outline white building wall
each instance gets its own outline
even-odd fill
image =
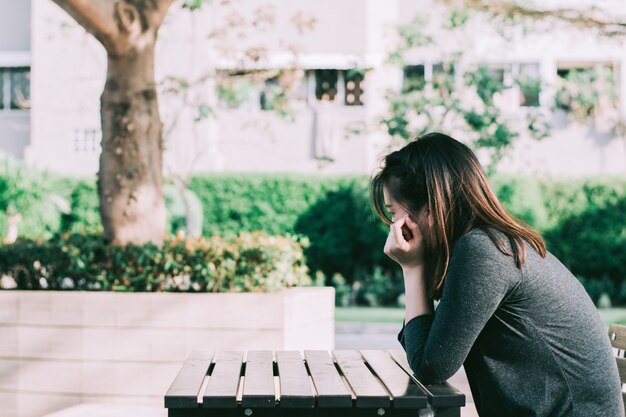
[[[50,0],[32,0],[32,23],[31,116],[31,145],[26,151],[27,162],[40,168],[47,168],[64,173],[93,173],[97,172],[99,149],[99,138],[95,143],[95,150],[92,150],[92,142],[87,145],[87,150],[75,150],[85,148],[82,138],[85,131],[100,130],[99,98],[104,85],[106,73],[106,54],[104,48],[66,13]],[[75,146],[76,137],[81,142]]]
[[[534,26],[523,37],[520,30],[503,29],[510,39],[503,38],[487,19],[471,19],[465,31],[441,34],[441,43],[408,53],[408,63],[438,62],[444,54],[459,50],[465,50],[464,59],[489,64],[538,63],[542,81],[541,105],[548,114],[553,106],[558,66],[563,65],[594,63],[612,63],[616,70],[623,115],[626,108],[626,42],[619,38],[594,37],[592,33],[551,22]],[[552,127],[549,137],[538,142],[526,135],[520,138],[509,153],[498,165],[501,171],[513,173],[536,174],[557,177],[579,177],[595,175],[609,175],[626,176],[626,138],[616,136],[612,129],[611,120],[598,120],[592,123],[572,122],[563,110],[555,110],[549,119]],[[436,17],[428,20],[432,27],[440,23],[441,8],[424,6],[427,2],[415,2],[408,0],[400,0],[400,22],[406,23],[429,9]],[[523,114],[526,110],[509,100],[506,107],[512,116]],[[605,1],[607,7],[612,7],[615,11],[616,4]],[[562,7],[570,7],[574,4],[570,2]]]
[[[173,98],[160,97],[160,107],[166,126],[180,112],[179,123],[167,139],[165,162],[168,171],[272,171],[326,173],[371,173],[384,153],[388,139],[376,122],[386,109],[384,91],[401,85],[401,70],[385,65],[386,49],[393,45],[393,24],[405,22],[417,13],[437,10],[423,2],[362,0],[290,2],[286,0],[236,0],[230,8],[208,9],[193,15],[181,9],[173,9],[159,33],[156,68],[158,80],[169,75],[193,77],[216,68],[235,65],[237,56],[248,47],[262,46],[268,51],[267,59],[257,65],[274,66],[288,65],[294,57],[289,51],[296,49],[298,64],[307,68],[368,68],[365,84],[365,106],[352,108],[339,106],[332,112],[337,128],[336,157],[334,161],[316,159],[312,109],[301,103],[294,122],[277,119],[275,115],[250,107],[232,110],[219,107],[217,119],[194,124],[192,110],[181,110]],[[77,150],[75,142],[99,127],[99,97],[104,84],[106,57],[103,48],[49,0],[32,0],[32,78],[31,145],[25,159],[34,164],[67,173],[93,173],[97,171],[99,147]],[[545,82],[541,102],[550,103],[556,66],[561,62],[613,61],[623,74],[626,67],[624,41],[599,40],[577,30],[539,32],[527,38],[502,41],[480,22],[473,22],[469,34],[460,38],[452,35],[443,43],[416,52],[409,58],[415,63],[436,62],[443,51],[456,49],[462,43],[476,60],[495,63],[520,62],[538,62]],[[519,140],[510,156],[502,161],[501,168],[506,171],[564,176],[626,175],[626,149],[624,140],[616,137],[603,126],[571,123],[557,112],[551,137],[538,142],[525,138]],[[249,21],[262,6],[273,6],[274,24],[250,34],[232,30],[218,46],[207,38],[213,27],[231,19]],[[291,21],[298,11],[317,20],[313,31],[298,32]],[[367,128],[361,134],[344,137],[344,128],[358,125]],[[206,102],[215,103],[209,85],[198,92]],[[620,78],[620,90],[624,91],[625,76]]]
[[[21,67],[27,67],[31,66],[30,45],[31,41],[30,2],[21,0],[0,0],[0,77],[2,77],[2,68]],[[0,155],[4,154],[21,159],[24,159],[24,150],[29,143],[30,131],[30,110],[18,110],[0,109]],[[0,102],[5,94],[10,93],[0,88]],[[10,13],[1,11],[5,8],[10,9]]]

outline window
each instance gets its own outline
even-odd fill
[[[520,106],[533,107],[538,107],[540,104],[541,82],[538,64],[519,64],[518,69],[518,73],[516,78],[516,82],[520,90],[520,98],[519,100]]]
[[[271,100],[274,92],[280,89],[278,78],[277,76],[264,80],[264,89],[260,93],[259,98],[260,102],[260,106],[262,110],[272,110]]]
[[[566,64],[560,64],[557,69],[557,89],[555,98],[557,107],[573,114],[574,117],[583,120],[597,115],[606,110],[617,108],[618,94],[618,89],[616,77],[616,70],[611,63],[589,62],[588,63]]]
[[[18,109],[30,109],[30,68],[12,68],[8,70],[9,74],[10,98],[10,108],[15,110]]]
[[[448,62],[444,63],[431,63],[405,66],[403,72],[403,92],[407,93],[417,91],[423,91],[427,85],[438,91],[450,93],[454,90],[455,78],[454,64]]]
[[[364,72],[360,70],[349,70],[344,72],[345,92],[345,97],[344,104],[347,106],[359,106],[363,105],[364,100],[363,94]]]
[[[74,151],[78,153],[81,152],[90,153],[95,152],[100,150],[101,133],[101,129],[75,129],[74,134]]]
[[[356,68],[347,70],[329,69],[320,69],[308,71],[307,83],[310,87],[308,96],[310,102],[315,100],[322,101],[336,101],[345,106],[360,106],[364,105],[364,94],[365,70]]]
[[[451,63],[437,63],[432,66],[432,82],[433,88],[440,91],[444,91],[450,94],[454,89],[455,77],[454,65]]]
[[[425,70],[425,65],[409,65],[404,67],[403,76],[403,92],[407,93],[415,91],[422,91],[426,85]]]
[[[338,70],[332,69],[325,69],[321,70],[315,70],[315,95],[317,100],[329,101],[333,101],[337,94],[338,74]]]
[[[13,68],[0,68],[0,110],[26,110],[30,109],[30,68],[26,67],[15,67]]]

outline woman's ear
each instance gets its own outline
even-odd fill
[[[434,223],[434,220],[430,210],[428,206],[426,206],[425,209],[425,214],[427,222],[429,226],[429,227],[433,227]]]

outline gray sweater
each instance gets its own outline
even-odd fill
[[[548,417],[568,416],[583,417],[624,417],[624,408],[617,366],[606,330],[592,301],[580,283],[562,263],[549,252],[544,259],[526,242],[526,260],[521,270],[517,268],[513,258],[502,253],[483,230],[475,229],[460,238],[454,247],[441,298],[434,314],[421,315],[404,324],[398,336],[415,376],[425,384],[447,381],[463,364],[477,410],[481,417],[520,417],[525,416]],[[504,234],[492,229],[505,246],[511,249],[511,244]]]

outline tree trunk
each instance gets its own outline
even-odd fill
[[[162,155],[163,151],[162,127],[158,107],[154,69],[154,51],[157,33],[173,0],[53,0],[101,43],[107,51],[107,78],[101,100],[102,150],[97,181],[101,216],[105,236],[111,244],[116,245],[153,243],[160,247],[165,236],[165,207],[163,193]]]
[[[163,184],[162,155],[163,151],[162,126],[159,113],[154,74],[154,42],[131,48],[120,55],[109,53],[106,84],[101,98],[102,150],[98,175],[98,191],[100,199],[100,210],[105,236],[114,246],[132,243],[138,244],[152,242],[160,246],[165,234],[165,208],[163,194]]]

